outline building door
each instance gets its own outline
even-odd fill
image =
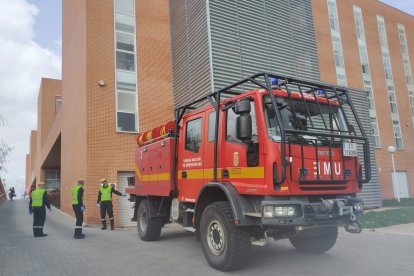
[[[394,193],[395,197],[397,197],[397,186],[398,184],[398,190],[400,198],[406,198],[410,197],[410,195],[408,187],[407,173],[405,172],[396,172],[395,175],[396,181],[395,181],[393,173],[391,173],[391,175],[393,183]],[[397,185],[396,184],[395,182],[397,182]]]
[[[128,200],[124,198],[119,198],[118,203],[118,219],[119,225],[120,227],[135,226],[137,222],[130,221],[133,216],[133,203]],[[123,194],[125,194],[125,190],[128,186],[127,176],[128,177],[134,176],[134,172],[118,172],[117,183],[117,190]]]

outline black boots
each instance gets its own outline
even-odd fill
[[[48,235],[43,233],[43,229],[39,228],[33,228],[33,231],[34,237],[45,237]]]
[[[82,234],[82,228],[75,228],[74,238],[77,239],[81,239],[85,238],[85,234]]]
[[[102,221],[102,225],[101,230],[106,230],[107,228],[107,226],[106,221]],[[114,230],[114,220],[112,219],[110,220],[111,230]]]

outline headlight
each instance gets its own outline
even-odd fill
[[[358,214],[362,214],[364,209],[363,204],[363,202],[359,201],[358,202],[354,202],[353,205],[354,211]]]
[[[291,206],[287,205],[283,206],[277,206],[265,205],[263,209],[263,215],[265,218],[280,217],[298,217],[300,212],[298,206]]]
[[[263,211],[263,215],[265,218],[269,218],[274,217],[274,210],[273,206],[264,206]]]

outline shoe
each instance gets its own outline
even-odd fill
[[[85,234],[80,234],[82,235],[74,235],[74,238],[77,239],[81,239],[85,238]]]
[[[113,231],[114,230],[114,226],[111,226],[111,230]]]
[[[106,230],[107,229],[106,226],[102,226],[101,229],[102,230]]]
[[[49,235],[42,233],[38,236],[41,237],[45,237]]]

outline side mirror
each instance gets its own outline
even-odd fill
[[[237,139],[243,141],[241,142],[247,143],[251,141],[252,137],[252,118],[250,114],[251,110],[250,100],[239,100],[235,105],[235,113],[239,115],[236,120],[236,133]]]
[[[250,114],[241,114],[236,120],[236,131],[237,139],[240,140],[245,143],[251,141],[252,137],[252,118]]]
[[[234,112],[239,115],[245,114],[249,114],[251,112],[251,108],[250,101],[248,100],[241,100],[237,102],[236,101],[234,108]]]

